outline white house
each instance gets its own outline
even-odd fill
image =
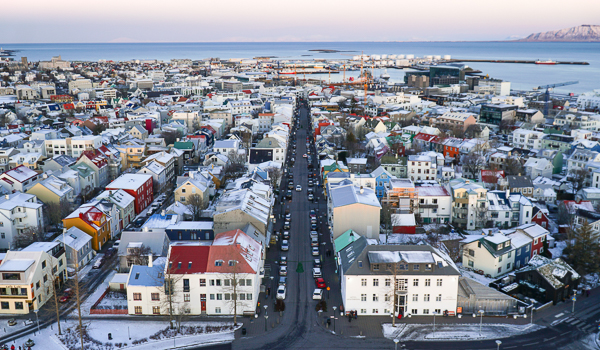
[[[424,224],[435,223],[449,223],[451,218],[452,203],[452,199],[450,194],[445,187],[437,185],[425,185],[421,186],[417,186],[416,188],[418,196],[419,214]]]
[[[350,229],[369,238],[379,239],[380,219],[380,215],[381,205],[373,189],[361,187],[357,187],[352,184],[341,185],[343,182],[338,186],[328,188],[328,218],[334,239]]]
[[[470,268],[477,271],[482,271],[484,275],[488,275],[493,278],[513,270],[515,257],[514,254],[514,248],[511,244],[511,238],[501,233],[489,233],[482,235],[468,235],[460,243],[463,251],[462,260],[463,266]]]
[[[339,252],[341,289],[344,311],[355,311],[362,316],[394,316],[442,314],[447,311],[455,314],[457,305],[458,283],[460,275],[459,270],[448,256],[435,248],[425,245],[366,245],[365,239],[358,239]]]
[[[42,204],[37,202],[37,196],[29,194],[16,192],[14,193],[5,195],[0,198],[0,249],[10,249],[15,236],[27,229],[32,229],[37,232],[43,225],[43,217]]]

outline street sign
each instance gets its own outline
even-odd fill
[[[576,302],[574,301],[576,301],[576,296],[573,296],[572,301]]]

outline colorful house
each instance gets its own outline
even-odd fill
[[[88,207],[81,207],[73,212],[63,220],[63,224],[66,229],[73,227],[76,227],[83,231],[92,237],[92,247],[96,250],[100,250],[110,237],[110,223],[108,222],[106,214],[94,206]]]
[[[153,182],[152,175],[142,174],[124,174],[109,184],[106,188],[106,190],[117,190],[121,189],[128,193],[134,197],[135,213],[136,215],[142,212],[146,207],[152,203],[153,199]]]

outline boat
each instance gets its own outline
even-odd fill
[[[542,65],[555,65],[558,63],[555,61],[549,60],[543,61],[537,60],[539,61],[535,61],[535,64]]]
[[[381,74],[380,78],[384,80],[388,80],[390,79],[390,75],[388,73],[386,69],[385,72],[382,74]]]

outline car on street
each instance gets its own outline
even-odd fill
[[[315,278],[315,281],[317,288],[325,289],[326,288],[326,284],[324,278],[320,277],[319,278]]]
[[[287,221],[291,221],[291,213],[287,213],[286,215],[286,219]]]
[[[117,249],[117,248],[112,247],[107,249],[106,254],[107,257],[112,257],[115,253],[116,255]]]
[[[312,247],[312,255],[314,256],[318,256],[319,254],[319,248],[317,247]]]
[[[315,230],[316,232],[317,228],[317,224],[315,223],[311,223],[311,230]]]
[[[311,179],[313,175],[312,173],[309,173],[308,176],[309,179]]]
[[[317,222],[317,218],[315,217],[311,217],[310,222],[311,220],[311,224],[316,224]]]
[[[315,278],[322,277],[322,273],[320,268],[313,268],[313,278]]]
[[[311,246],[314,247],[318,247],[319,244],[318,237],[311,237]]]
[[[287,266],[280,266],[280,270],[279,272],[280,276],[287,276]]]
[[[63,295],[59,298],[59,302],[64,303],[68,301],[72,296],[73,294],[73,290],[70,288],[68,288],[63,291]]]
[[[308,157],[307,154],[303,154],[303,158],[307,158]]]
[[[292,190],[293,188],[294,190],[294,185],[293,181],[290,181],[288,184],[288,189]]]
[[[288,229],[290,229],[290,222],[288,221],[287,220],[284,224],[283,228],[287,230]]]
[[[308,181],[308,186],[311,187],[313,186],[313,181],[311,180]]]
[[[302,191],[302,189],[301,185],[297,185],[296,187],[296,191],[298,192]]]
[[[285,256],[281,256],[279,261],[280,265],[287,265],[287,257]]]
[[[313,293],[313,300],[321,300],[323,296],[323,290],[321,289],[315,289]]]
[[[277,290],[277,294],[276,298],[282,300],[286,298],[286,289],[285,285],[279,285],[279,286]]]
[[[287,284],[287,277],[285,276],[280,276],[279,279],[278,285],[282,285],[286,286]]]
[[[281,250],[284,251],[288,251],[289,249],[289,244],[288,240],[282,240],[281,245]]]
[[[288,240],[290,235],[289,231],[284,231],[283,234],[283,239],[284,239]]]
[[[93,265],[92,268],[95,269],[99,269],[103,266],[104,262],[104,255],[102,254],[98,254],[97,259]]]
[[[290,171],[290,173],[288,173],[288,179],[293,179],[293,175]]]
[[[315,258],[317,259],[314,259],[313,263],[313,267],[317,267],[321,268],[322,264],[321,265],[321,260],[319,258]]]
[[[291,200],[292,198],[292,191],[290,190],[288,190],[286,196],[287,198]]]
[[[310,237],[313,238],[313,237],[316,238],[318,237],[318,232],[316,231],[310,231]]]
[[[309,214],[311,217],[315,216],[316,218],[316,213],[314,209],[311,209]]]
[[[313,194],[308,193],[310,194],[308,194],[308,199],[309,201],[313,201],[314,199],[314,198]]]

